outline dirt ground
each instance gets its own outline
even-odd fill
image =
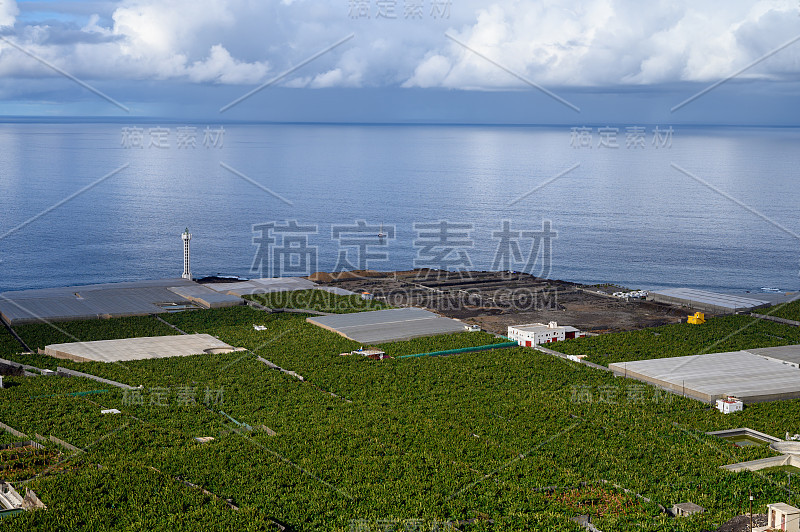
[[[746,514],[735,517],[718,528],[715,532],[748,532],[750,529],[750,518],[749,514]],[[753,518],[752,521],[753,527],[761,527],[766,526],[768,522],[766,514],[753,514]]]
[[[428,308],[443,315],[459,319],[493,333],[506,334],[508,325],[555,321],[587,331],[598,333],[625,331],[678,322],[686,317],[686,312],[673,306],[640,300],[624,301],[609,294],[622,288],[614,285],[587,286],[561,281],[537,278],[527,274],[503,272],[447,272],[432,270],[415,270],[396,272],[354,271],[340,274],[318,273],[308,278],[322,285],[335,286],[359,293],[366,292],[395,306],[416,306]]]

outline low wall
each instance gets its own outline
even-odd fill
[[[721,468],[732,472],[749,471],[756,471],[767,468],[785,466],[791,466],[800,468],[800,457],[792,455],[782,455],[780,456],[767,458],[763,459],[744,462],[723,466]]]
[[[751,429],[744,427],[742,428],[722,430],[718,431],[707,432],[706,435],[716,436],[722,438],[740,436],[748,436],[753,438],[762,440],[766,443],[774,443],[784,441],[779,438]]]
[[[800,327],[800,321],[791,320],[774,316],[759,314],[755,313],[751,313],[750,316],[779,323]]]
[[[86,378],[112,386],[124,389],[131,390],[137,389],[135,387],[89,374],[61,367],[57,367],[57,374],[61,376],[80,377]]]

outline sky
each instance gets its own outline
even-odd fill
[[[150,118],[174,120],[529,124],[674,123],[800,126],[800,2],[796,0],[669,0],[644,2],[629,0],[506,0],[497,2],[465,0],[129,0],[108,1],[56,0],[0,0],[0,116]]]

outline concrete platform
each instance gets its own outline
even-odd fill
[[[326,291],[336,295],[347,296],[356,294],[356,292],[337,287],[329,286],[315,286],[314,288],[318,290]]]
[[[199,284],[194,284],[190,286],[169,287],[168,290],[188,300],[201,305],[207,308],[221,308],[242,305],[246,303],[238,296],[218,292]]]
[[[203,285],[215,291],[237,296],[299,290],[313,289],[317,286],[315,283],[304,278],[296,277],[286,277],[282,278],[261,278],[235,283],[210,283]]]
[[[354,341],[366,344],[373,344],[390,342],[447,333],[464,332],[464,324],[457,320],[442,317],[430,311],[414,308],[402,308],[318,317],[309,317],[306,321],[337,333]]]
[[[780,362],[790,364],[800,369],[800,345],[788,345],[790,346],[785,346],[765,348],[749,349],[748,352],[753,354],[771,359]]]
[[[184,298],[168,290],[168,287],[195,285],[192,281],[181,279],[165,279],[158,280],[53,288],[7,292],[0,294],[0,314],[12,325],[38,322],[42,320],[57,321],[129,316],[153,314],[168,311],[163,307],[190,303]]]
[[[753,350],[615,363],[609,365],[609,369],[619,374],[647,382],[711,404],[718,398],[732,394],[747,403],[784,399],[800,398],[800,371],[797,367],[777,358],[789,350],[784,347]],[[769,356],[774,351],[776,357]]]
[[[135,360],[181,356],[187,356],[208,353],[229,352],[237,349],[207,334],[193,334],[191,335],[180,335],[149,337],[56,344],[45,346],[45,354],[58,358],[72,360],[80,362],[92,361],[107,362],[121,362]]]
[[[770,302],[764,299],[757,299],[755,295],[748,294],[748,297],[686,288],[670,288],[651,292],[646,299],[658,302],[686,306],[686,307],[716,313],[731,313],[769,306]]]

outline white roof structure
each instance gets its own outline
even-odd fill
[[[0,312],[11,325],[38,322],[42,320],[55,321],[104,318],[155,314],[169,312],[174,307],[187,306],[195,308],[229,306],[243,304],[242,300],[234,296],[219,294],[187,279],[162,279],[129,282],[97,284],[91,285],[25,290],[0,293]]]
[[[315,283],[307,279],[300,277],[282,277],[278,278],[264,278],[254,279],[233,283],[208,283],[203,286],[218,292],[235,296],[304,290],[316,289],[326,291],[338,295],[353,295],[354,292],[337,287],[319,286]]]
[[[714,307],[732,311],[749,309],[769,305],[769,301],[747,297],[713,292],[688,288],[671,288],[650,292],[650,297],[657,301],[671,299],[691,307],[695,306],[700,307]]]
[[[800,397],[800,372],[797,367],[780,359],[786,348],[777,347],[752,350],[759,352],[741,351],[614,363],[609,366],[614,372],[647,382],[707,402],[712,402],[724,396],[734,396],[746,403]]]
[[[316,283],[304,278],[298,277],[283,277],[281,278],[262,278],[234,283],[211,283],[205,284],[205,286],[216,291],[233,295],[239,296],[255,294],[312,289],[316,287]]]
[[[565,332],[580,332],[580,330],[571,326],[560,326],[550,327],[549,325],[540,323],[534,323],[530,324],[518,325],[510,326],[514,329],[525,332],[544,332],[556,330],[562,330]]]
[[[790,514],[800,513],[800,509],[785,503],[780,502],[776,503],[768,504],[768,507],[776,509],[782,511],[783,513]]]
[[[56,344],[45,346],[45,354],[58,358],[74,360],[81,362],[87,361],[114,362],[178,356],[186,356],[198,354],[234,351],[233,347],[207,334],[194,334],[190,335],[179,335],[135,338]]]
[[[464,332],[464,324],[458,320],[442,317],[432,312],[416,308],[393,309],[332,315],[319,317],[308,317],[307,321],[358,342],[366,344],[382,343],[447,333]]]

